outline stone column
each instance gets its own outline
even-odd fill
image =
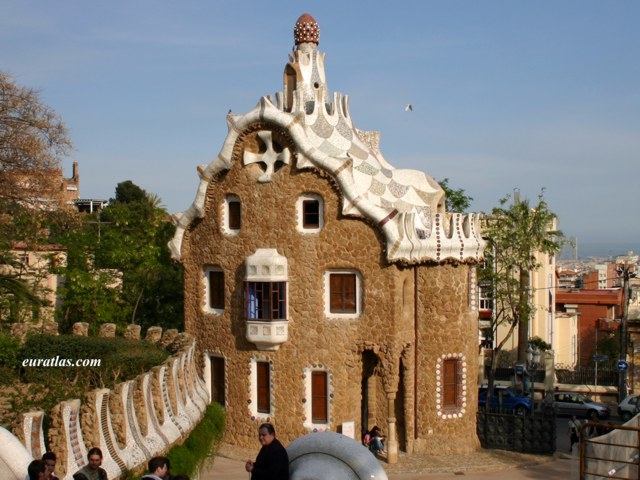
[[[72,329],[72,334],[76,336],[88,336],[89,328],[89,323],[85,322],[77,322],[73,324]]]
[[[394,464],[398,462],[398,446],[396,429],[395,404],[396,392],[387,393],[388,408],[387,429],[386,449],[387,453],[387,462]]]
[[[554,352],[551,350],[542,353],[542,360],[545,371],[545,381],[544,379],[545,396],[550,393],[552,393],[554,389],[555,375],[555,367]]]

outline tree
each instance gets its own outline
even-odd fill
[[[553,255],[558,253],[564,243],[563,233],[555,229],[556,217],[549,209],[541,191],[536,206],[531,206],[528,201],[517,199],[510,204],[511,196],[505,196],[486,218],[483,233],[488,242],[485,251],[486,264],[479,272],[479,281],[490,289],[493,303],[492,328],[495,332],[500,324],[509,325],[509,331],[494,350],[489,381],[490,395],[493,385],[493,378],[502,348],[518,328],[518,347],[517,360],[525,364],[528,341],[528,324],[534,312],[530,289],[530,281],[531,273],[540,267],[535,255],[538,252]]]
[[[449,178],[445,178],[439,183],[445,192],[446,198],[445,203],[446,210],[449,212],[466,212],[470,207],[473,197],[468,196],[463,189],[454,189],[449,186]]]
[[[42,103],[37,93],[31,89],[18,86],[9,75],[0,71],[0,272],[0,305],[9,311],[11,318],[15,320],[35,314],[43,303],[37,296],[42,293],[38,286],[38,279],[34,278],[33,271],[29,271],[29,282],[22,276],[22,267],[13,256],[11,252],[17,242],[23,243],[30,249],[47,242],[47,214],[57,207],[61,192],[56,178],[59,178],[61,159],[70,151],[72,146],[67,131],[58,115],[50,108]],[[37,274],[47,274],[43,270]]]
[[[182,326],[183,310],[182,267],[171,260],[167,244],[173,236],[175,230],[166,211],[160,206],[160,199],[154,194],[150,194],[130,181],[118,183],[115,199],[98,214],[86,217],[83,229],[66,241],[69,247],[69,260],[66,274],[71,280],[62,292],[64,296],[63,312],[66,326],[83,318],[92,323],[98,324],[108,322],[120,324],[135,323],[145,327],[156,325],[173,328]],[[109,295],[98,290],[102,284],[103,290],[110,290]],[[104,285],[111,285],[109,289],[104,289]]]
[[[9,75],[0,71],[0,186],[0,200],[8,200],[34,206],[40,206],[44,199],[52,199],[57,195],[52,173],[60,170],[61,159],[71,150],[72,146],[67,130],[59,116],[50,108],[42,103],[37,92],[31,89],[18,86]]]
[[[111,199],[112,203],[114,201],[124,203],[144,202],[148,197],[148,193],[130,180],[126,180],[126,181],[118,183],[115,193],[116,194],[115,199]]]

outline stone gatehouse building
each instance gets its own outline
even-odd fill
[[[304,14],[293,28],[296,47],[285,67],[283,92],[261,99],[250,113],[227,116],[228,135],[218,156],[212,163],[198,168],[200,183],[193,206],[175,216],[178,231],[170,244],[174,256],[185,266],[185,330],[196,335],[212,400],[224,404],[227,413],[226,442],[253,449],[257,444],[256,429],[263,420],[272,422],[284,444],[312,431],[340,431],[353,423],[356,438],[377,423],[387,435],[388,461],[395,462],[399,452],[465,452],[478,448],[476,429],[478,346],[475,265],[482,257],[484,245],[475,215],[445,213],[443,189],[422,171],[394,169],[380,154],[377,133],[357,130],[349,113],[347,95],[329,93],[324,70],[324,55],[318,51],[319,27],[310,15]]]

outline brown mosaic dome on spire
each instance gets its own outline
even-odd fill
[[[319,44],[319,37],[320,29],[314,18],[309,13],[305,13],[299,17],[294,28],[294,36],[295,44],[297,45],[301,43],[312,43]]]

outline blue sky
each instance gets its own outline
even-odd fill
[[[380,131],[383,156],[397,168],[418,168],[439,180],[448,176],[453,187],[462,188],[474,198],[473,211],[488,211],[515,188],[534,202],[541,187],[565,234],[578,237],[581,245],[601,243],[640,250],[640,27],[640,1],[522,1],[468,1],[450,0],[342,2],[265,1],[85,1],[0,0],[0,69],[14,76],[18,83],[40,90],[42,99],[63,117],[76,147],[64,166],[68,176],[74,159],[80,163],[81,197],[110,198],[118,182],[130,179],[148,191],[158,194],[171,213],[186,209],[194,199],[197,183],[196,167],[215,159],[226,135],[226,112],[243,113],[253,108],[261,96],[282,90],[282,72],[293,44],[292,30],[298,16],[308,11],[321,25],[320,51],[325,52],[328,89],[349,94],[353,122],[359,129]],[[406,103],[413,104],[413,112],[403,110]]]

